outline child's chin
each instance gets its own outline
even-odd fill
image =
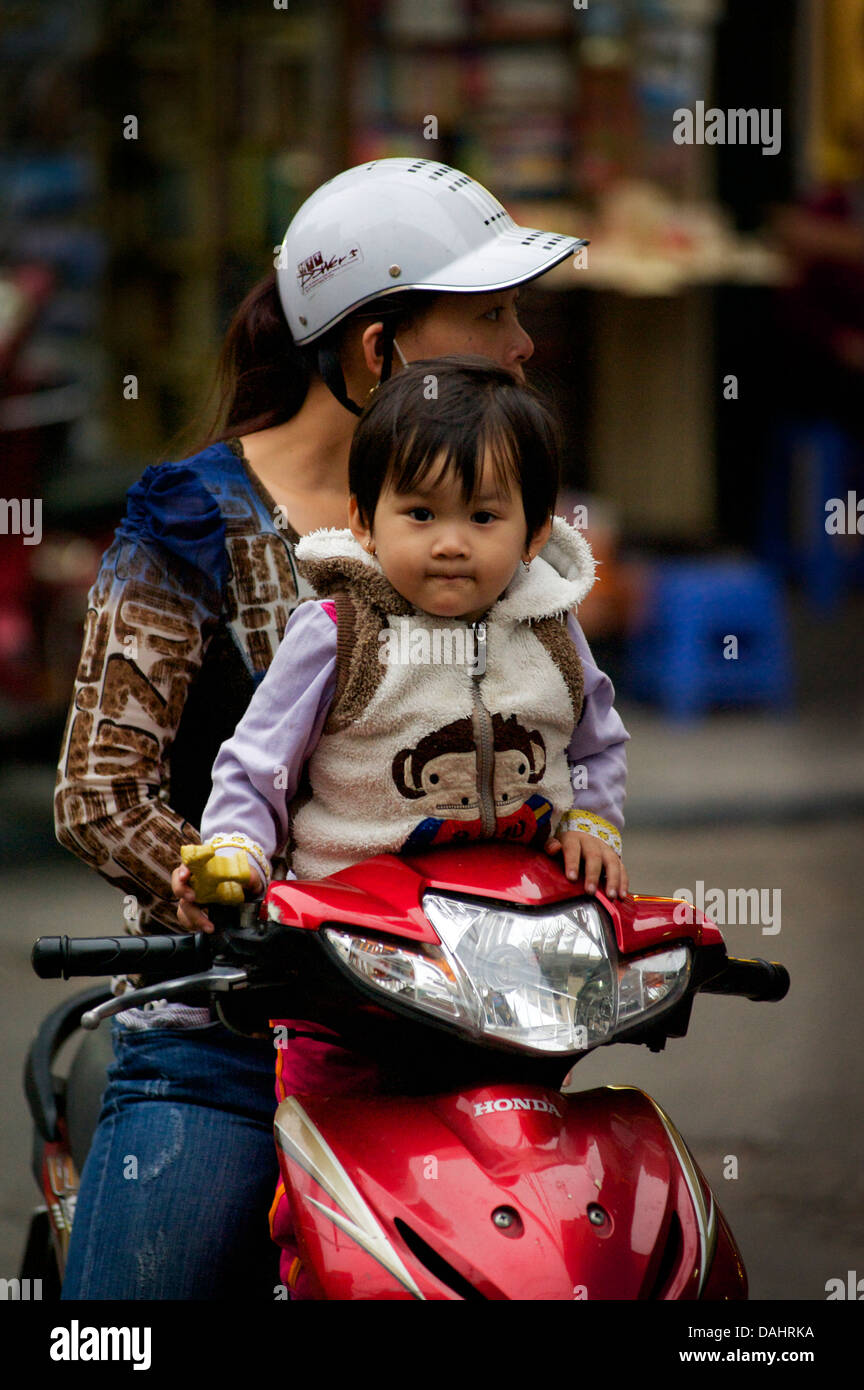
[[[428,611],[434,616],[456,620],[460,619],[469,620],[469,610],[463,605],[455,603],[449,605],[441,604],[436,605],[435,608]]]

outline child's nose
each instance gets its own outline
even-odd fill
[[[468,546],[467,535],[463,528],[456,525],[443,526],[437,533],[433,545],[433,551],[437,554],[452,556],[456,555],[463,556],[468,553]]]

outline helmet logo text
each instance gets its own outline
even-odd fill
[[[362,252],[359,247],[353,246],[341,253],[326,257],[321,251],[317,251],[298,264],[297,275],[300,289],[304,295],[310,293],[320,284],[347,267],[363,260]]]

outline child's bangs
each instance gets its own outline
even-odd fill
[[[500,422],[493,423],[486,415],[455,436],[441,424],[431,429],[419,425],[398,441],[391,459],[385,483],[400,495],[433,491],[448,479],[455,477],[459,482],[463,499],[467,503],[478,493],[482,480],[483,462],[487,454],[491,457],[493,490],[507,496],[520,485],[519,460],[515,440]]]

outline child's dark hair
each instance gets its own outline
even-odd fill
[[[486,449],[491,450],[498,486],[517,487],[521,492],[529,538],[542,526],[553,511],[559,483],[560,428],[554,416],[535,392],[519,382],[509,370],[485,358],[473,356],[447,356],[412,362],[378,390],[360,420],[354,434],[349,457],[349,489],[356,497],[361,520],[371,526],[381,493],[387,485],[403,495],[417,490],[432,473],[436,480],[451,468],[459,478],[466,503],[474,495]]]

